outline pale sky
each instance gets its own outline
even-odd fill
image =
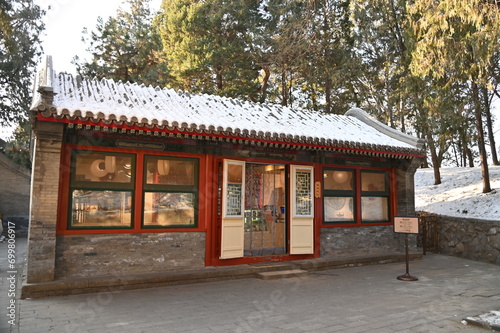
[[[83,28],[87,27],[89,31],[95,30],[97,19],[100,15],[105,22],[109,16],[115,16],[118,8],[122,6],[124,0],[35,0],[35,3],[48,11],[45,18],[46,28],[42,36],[44,52],[47,55],[52,55],[54,68],[58,72],[68,72],[74,74],[76,73],[75,66],[70,63],[75,55],[79,55],[80,58],[89,58],[85,50],[87,46],[81,41]],[[150,6],[153,12],[160,8],[161,0],[151,0]]]
[[[75,55],[79,55],[80,58],[90,60],[90,58],[85,50],[88,47],[81,41],[83,28],[87,27],[89,31],[95,30],[97,19],[100,15],[105,22],[109,16],[115,16],[118,8],[123,4],[124,0],[33,0],[37,5],[46,10],[45,21],[45,30],[41,36],[44,54],[53,56],[53,65],[56,72],[67,72],[72,74],[76,74],[76,67],[70,63]],[[0,138],[6,140],[12,135],[13,128],[0,126]],[[160,8],[161,0],[150,0],[150,7],[153,12]]]

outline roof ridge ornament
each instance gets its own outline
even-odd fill
[[[33,100],[31,109],[46,109],[48,106],[53,105],[54,97],[57,93],[54,92],[54,82],[53,84],[54,74],[52,56],[46,55],[42,60],[41,68],[37,75],[35,79],[35,88]]]
[[[425,140],[423,139],[414,137],[405,133],[401,132],[378,121],[363,110],[359,108],[350,108],[345,114],[345,116],[351,116],[355,118],[372,127],[380,132],[393,138],[411,145],[420,150],[424,148]]]

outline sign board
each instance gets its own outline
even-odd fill
[[[320,181],[316,181],[315,184],[314,193],[315,191],[315,198],[317,198],[317,199],[321,198],[321,183]]]
[[[419,218],[417,217],[394,217],[394,232],[398,233],[417,234],[418,234],[419,230]]]

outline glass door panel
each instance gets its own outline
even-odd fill
[[[286,233],[285,212],[285,169],[284,165],[265,164],[247,163],[245,167],[245,200],[244,211],[245,221],[245,241],[244,252],[245,256],[258,256],[265,255],[284,254],[286,249],[285,238]]]

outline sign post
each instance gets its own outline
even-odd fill
[[[397,277],[398,280],[407,281],[417,281],[419,278],[414,277],[409,274],[409,265],[408,234],[418,234],[419,218],[417,217],[394,217],[394,233],[405,233],[406,261],[406,274]]]

